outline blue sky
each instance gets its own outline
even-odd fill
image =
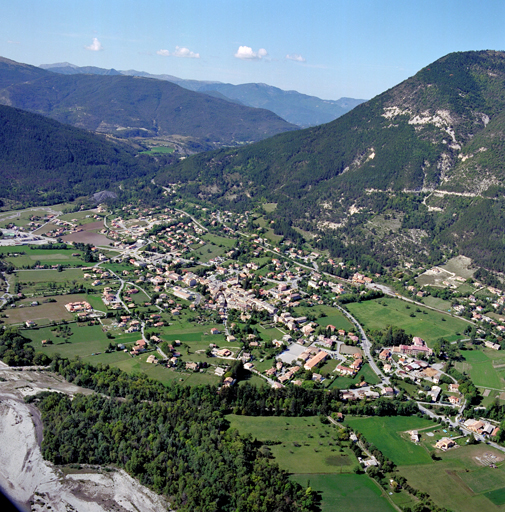
[[[0,55],[17,61],[35,65],[67,61],[80,66],[91,65],[122,70],[133,69],[158,74],[170,74],[181,78],[239,83],[260,82],[329,99],[337,99],[343,96],[368,99],[399,83],[430,63],[450,52],[483,49],[505,50],[505,2],[490,0],[473,1],[465,0],[375,0],[289,0],[151,0],[147,2],[124,0],[16,0],[2,3],[0,18]]]

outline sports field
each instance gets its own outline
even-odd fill
[[[269,447],[273,456],[280,467],[292,473],[351,473],[357,464],[357,460],[346,444],[339,446],[338,438],[339,430],[331,424],[323,425],[317,417],[255,417],[235,415],[227,415],[231,428],[235,428],[244,434],[250,434],[255,438],[263,442],[268,441],[281,442]]]
[[[387,500],[383,491],[375,484],[373,480],[366,475],[342,474],[325,475],[303,474],[295,474],[290,478],[304,486],[309,486],[314,490],[320,493],[322,498],[321,509],[322,512],[333,512],[337,511],[354,512],[391,512],[396,510]]]
[[[398,299],[390,298],[384,298],[358,303],[346,304],[346,306],[353,316],[364,326],[368,329],[383,329],[390,325],[402,328],[409,334],[423,338],[431,346],[438,338],[445,337],[449,342],[464,338],[462,333],[469,324],[460,319],[430,310],[421,306],[417,306]]]
[[[431,421],[416,416],[372,417],[364,418],[348,416],[344,422],[353,429],[363,434],[368,442],[374,444],[385,456],[389,458],[397,465],[405,465],[430,464],[432,460],[427,450],[421,446],[415,444],[402,435],[403,432],[414,429],[420,429],[434,425]]]

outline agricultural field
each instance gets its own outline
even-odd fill
[[[338,329],[342,329],[348,332],[353,330],[353,326],[349,320],[336,308],[324,305],[319,305],[312,307],[307,307],[299,306],[294,309],[293,315],[296,317],[301,316],[314,315],[316,318],[316,322],[323,327],[330,325],[334,326]]]
[[[353,453],[347,446],[347,442],[338,441],[339,429],[331,424],[323,425],[317,417],[254,417],[235,415],[227,415],[231,428],[235,428],[243,434],[249,434],[260,441],[272,441],[280,443],[268,447],[272,455],[281,468],[292,473],[351,473],[357,464],[357,460]],[[342,447],[336,444],[342,442]]]
[[[456,363],[456,368],[460,371],[469,374],[475,386],[496,389],[505,389],[505,352],[488,350],[467,350],[461,352],[465,362],[460,362]]]
[[[170,154],[174,152],[174,148],[166,146],[156,146],[154,147],[153,147],[148,150],[140,152],[139,154],[155,155],[158,154]]]
[[[81,252],[69,246],[65,249],[49,249],[31,248],[28,246],[0,246],[0,255],[11,254],[11,256],[5,256],[5,261],[11,263],[15,268],[30,267],[34,266],[38,260],[41,265],[91,266],[95,263],[85,263],[80,256],[72,256],[72,254]]]
[[[429,465],[410,466],[402,466],[398,468],[399,473],[406,477],[411,486],[429,493],[432,498],[437,505],[461,512],[505,512],[505,473],[504,454],[500,451],[483,444],[455,448],[439,455],[441,460]],[[489,467],[490,462],[496,463],[497,469]]]
[[[396,510],[388,501],[385,494],[375,482],[366,475],[342,474],[295,474],[290,478],[300,484],[305,486],[309,485],[314,490],[320,493],[322,498],[321,507],[321,512],[332,512],[336,511],[355,512],[392,512]]]
[[[366,329],[383,329],[389,325],[397,326],[404,329],[409,334],[423,338],[431,346],[437,339],[443,337],[449,341],[455,341],[464,338],[463,332],[469,324],[463,320],[430,310],[421,306],[407,303],[398,299],[390,298],[384,298],[360,303],[346,304],[347,308]]]
[[[90,284],[83,277],[84,273],[82,269],[68,268],[60,272],[56,269],[32,270],[19,270],[15,272],[15,276],[14,283],[19,285],[19,289],[25,296],[36,295],[49,295],[56,292],[61,293],[61,292],[77,286]]]
[[[20,325],[29,320],[35,321],[39,325],[47,325],[54,321],[74,321],[75,315],[67,311],[63,306],[69,302],[73,302],[85,300],[89,302],[89,296],[85,294],[74,294],[72,295],[62,295],[50,297],[56,302],[44,302],[45,299],[38,297],[36,301],[40,304],[36,306],[31,306],[32,299],[17,303],[16,308],[8,307],[3,313],[7,316],[4,320],[6,324],[15,325]]]
[[[385,456],[389,458],[397,465],[408,465],[429,464],[432,460],[427,450],[421,446],[415,444],[409,440],[407,436],[402,435],[405,431],[414,429],[418,430],[427,427],[434,426],[431,421],[416,416],[370,417],[365,418],[347,416],[345,424],[354,430],[363,434],[368,442],[375,445]]]
[[[23,331],[23,335],[32,340],[32,344],[37,352],[42,352],[50,356],[57,354],[71,359],[78,356],[84,361],[94,364],[102,363],[117,367],[129,373],[136,372],[141,372],[166,384],[173,382],[186,383],[191,385],[208,384],[217,384],[219,380],[211,367],[205,373],[180,372],[161,366],[146,363],[147,356],[154,353],[157,357],[157,352],[152,350],[135,357],[121,351],[116,351],[109,353],[104,353],[111,342],[114,346],[122,342],[128,349],[136,343],[141,337],[140,333],[123,334],[112,338],[108,338],[100,325],[90,326],[83,324],[72,323],[67,325],[72,334],[68,336],[61,331],[53,331],[54,327],[27,330]],[[41,340],[50,340],[54,343],[42,348]],[[190,361],[191,359],[183,355],[184,360]],[[205,360],[205,355],[196,359]]]

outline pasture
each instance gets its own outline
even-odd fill
[[[432,460],[427,450],[420,446],[415,444],[402,435],[404,431],[415,429],[420,429],[434,425],[431,421],[416,416],[370,417],[365,418],[347,416],[345,424],[354,430],[363,434],[368,442],[375,445],[385,456],[389,458],[397,465],[409,465],[430,464]]]
[[[42,265],[48,265],[89,266],[94,263],[85,263],[80,256],[72,256],[72,254],[81,252],[69,246],[64,249],[49,249],[31,248],[28,246],[0,246],[0,256],[11,254],[9,256],[5,256],[5,260],[17,268],[28,267],[33,267],[38,261]]]
[[[317,417],[255,417],[235,415],[227,415],[231,428],[236,428],[241,434],[249,434],[260,441],[272,441],[279,443],[268,447],[279,466],[283,469],[292,473],[350,473],[357,464],[357,460],[351,450],[347,447],[347,443],[338,441],[339,430],[331,424],[323,425]],[[341,446],[336,444],[341,442]]]
[[[487,350],[468,350],[461,353],[465,361],[456,363],[456,367],[459,371],[463,371],[469,374],[475,385],[479,387],[485,387],[497,389],[503,389],[505,385],[505,381],[503,378],[503,371],[505,367],[497,368],[494,367],[503,364],[503,355],[499,352]]]
[[[336,308],[324,305],[320,305],[312,307],[307,307],[299,306],[295,308],[293,314],[295,317],[311,315],[316,315],[316,321],[320,326],[325,327],[332,325],[336,327],[336,329],[342,329],[348,332],[353,331],[353,326],[349,320]]]
[[[63,295],[50,297],[56,301],[45,303],[41,297],[36,298],[40,305],[34,306],[30,306],[31,299],[18,303],[17,308],[8,307],[5,311],[7,317],[4,321],[8,324],[23,324],[29,320],[33,320],[39,325],[46,325],[53,321],[70,321],[74,320],[74,314],[68,312],[64,307],[66,303],[87,300],[89,296],[84,294],[76,294],[74,295]]]
[[[399,473],[405,476],[412,487],[428,492],[437,505],[461,512],[496,512],[505,510],[503,499],[505,487],[505,466],[499,462],[497,468],[493,469],[481,462],[492,454],[499,459],[503,459],[504,454],[486,445],[478,444],[479,445],[464,446],[440,454],[441,460],[429,465],[407,466],[402,466],[398,468]]]
[[[295,474],[290,477],[297,482],[304,486],[309,486],[314,490],[320,493],[322,498],[321,508],[321,512],[332,512],[336,511],[355,512],[392,512],[396,510],[388,501],[383,491],[375,484],[373,480],[366,475],[342,474]]]
[[[351,314],[365,327],[372,330],[385,328],[390,325],[402,328],[409,334],[423,338],[430,346],[438,339],[443,337],[449,341],[454,341],[465,338],[462,334],[469,324],[463,320],[430,310],[421,306],[410,304],[398,299],[390,298],[384,298],[360,303],[352,303],[345,305]]]

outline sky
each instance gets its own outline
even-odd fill
[[[143,71],[155,74],[169,74],[180,78],[231,83],[264,83],[285,89],[334,100],[344,97],[368,99],[396,85],[439,58],[451,52],[488,49],[505,50],[505,2],[501,0],[288,0],[151,0],[147,2],[120,0],[3,0],[0,12],[0,55],[16,61],[34,65],[68,62],[76,65]]]

